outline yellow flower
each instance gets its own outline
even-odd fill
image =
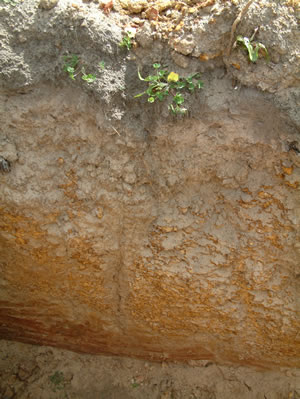
[[[167,80],[169,82],[177,82],[179,79],[179,75],[173,72],[172,72],[168,75]]]

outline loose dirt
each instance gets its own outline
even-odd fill
[[[162,362],[158,363],[135,359],[106,356],[95,356],[75,353],[43,346],[39,346],[0,340],[0,398],[5,399],[154,399],[295,399],[300,398],[300,384],[297,385],[297,376],[299,382],[300,372],[294,369],[281,369],[277,371],[260,370],[243,367],[221,366],[208,361],[194,361],[189,364],[171,363]]]

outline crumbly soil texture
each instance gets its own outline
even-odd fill
[[[152,362],[127,358],[80,354],[43,346],[39,346],[0,340],[0,398],[5,399],[17,398],[22,399],[230,399],[234,398],[245,399],[300,399],[299,382],[299,370],[293,369],[283,369],[276,371],[268,371],[260,369],[250,369],[246,367],[221,366],[209,361],[192,361],[188,364],[161,362]]]
[[[299,399],[299,335],[299,268],[300,105],[299,2],[295,0],[227,1],[116,0],[112,1],[48,0],[0,0],[0,198],[1,202],[0,273],[0,399],[47,399]],[[141,78],[153,73],[152,63],[158,63],[182,77],[200,74],[205,87],[186,95],[184,105],[188,111],[183,115],[170,115],[168,101],[149,103],[146,96],[134,97],[148,88]],[[268,58],[262,49],[256,62],[251,62],[246,49],[234,42],[238,34],[262,44],[268,49]]]

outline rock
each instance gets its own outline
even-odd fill
[[[17,376],[20,379],[18,380],[24,381],[29,378],[31,374],[28,370],[24,370],[23,368],[19,368]]]
[[[121,7],[126,9],[131,13],[139,13],[143,11],[147,6],[147,4],[148,4],[146,0],[120,0]]]
[[[0,141],[0,155],[4,158],[11,163],[17,161],[18,159],[18,155],[17,150],[15,144],[4,139],[5,140]]]
[[[160,395],[160,399],[172,399],[172,392],[169,390],[164,392]]]
[[[183,38],[177,38],[171,41],[171,47],[175,49],[178,52],[184,55],[187,55],[192,53],[195,47],[195,42],[192,35],[191,37],[190,35]]]
[[[135,183],[136,179],[136,174],[133,172],[129,172],[124,174],[124,181],[129,184],[131,184]]]
[[[155,6],[156,6],[159,12],[161,12],[167,9],[172,7],[173,6],[175,2],[171,0],[159,0],[155,2]]]
[[[189,58],[183,55],[178,53],[175,51],[173,51],[171,55],[173,60],[175,63],[177,65],[182,68],[188,68],[190,62]]]
[[[39,4],[39,8],[46,10],[49,10],[53,8],[57,5],[59,0],[40,0]]]
[[[0,171],[6,173],[7,173],[11,171],[11,165],[9,161],[1,156],[0,157]]]
[[[157,20],[158,18],[159,11],[158,10],[156,7],[151,7],[147,9],[145,14],[146,18],[150,20],[151,21]]]
[[[146,48],[150,47],[152,45],[153,41],[152,33],[151,28],[149,22],[146,22],[141,30],[138,30],[136,34],[136,39],[138,43],[141,47]]]

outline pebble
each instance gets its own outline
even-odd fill
[[[40,0],[39,4],[39,8],[46,10],[49,10],[53,8],[57,5],[59,0]]]
[[[19,380],[24,381],[29,378],[31,374],[28,370],[23,370],[25,369],[21,368],[18,371],[17,378],[18,376]]]
[[[147,6],[148,5],[147,1],[143,0],[120,0],[120,5],[121,3],[122,8],[129,9],[127,10],[131,13],[139,13],[143,11]]]
[[[189,66],[190,62],[189,58],[183,55],[178,53],[175,51],[173,51],[172,54],[172,58],[176,65],[178,65],[180,67],[185,69],[186,68]]]
[[[184,55],[186,55],[191,54],[195,47],[195,43],[192,37],[186,37],[188,38],[180,39],[175,39],[171,44],[172,47],[178,52]]]

